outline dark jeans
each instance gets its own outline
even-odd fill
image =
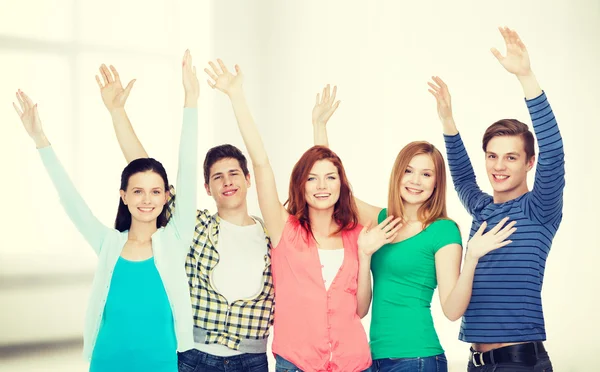
[[[551,362],[547,352],[542,352],[538,354],[538,358],[536,364],[533,366],[515,363],[498,363],[477,367],[471,362],[468,363],[468,372],[552,372],[553,370]]]
[[[278,372],[304,372],[301,370],[292,363],[283,358],[278,355],[275,355],[276,363],[276,367],[275,371]],[[362,372],[375,372],[375,371],[372,366],[367,369]]]
[[[407,358],[384,358],[375,360],[373,364],[373,372],[448,372],[447,360],[444,353],[435,356]]]
[[[178,366],[179,372],[268,372],[268,362],[266,353],[250,354],[249,353],[228,357],[222,357],[216,356],[202,352],[196,349],[192,349],[178,354]]]

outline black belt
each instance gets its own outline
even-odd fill
[[[473,363],[475,367],[480,367],[486,365],[490,365],[502,363],[517,363],[532,366],[536,364],[540,354],[546,352],[543,344],[540,340],[536,342],[532,342],[507,346],[485,352],[478,352],[471,347],[469,361]]]

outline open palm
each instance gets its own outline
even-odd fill
[[[239,66],[235,65],[236,74],[231,73],[227,68],[221,59],[217,59],[218,67],[212,62],[208,62],[212,69],[205,68],[204,70],[211,79],[206,80],[211,88],[220,90],[229,96],[233,92],[241,89],[243,82],[243,75]]]
[[[102,99],[108,111],[119,108],[123,108],[131,90],[136,80],[134,79],[129,82],[126,88],[123,88],[119,75],[115,67],[111,65],[109,70],[106,65],[102,64],[99,69],[102,78],[102,82],[98,75],[96,75],[96,80],[101,92]]]
[[[21,120],[23,125],[29,136],[35,140],[44,136],[41,121],[37,109],[37,104],[34,104],[32,100],[23,92],[20,90],[15,94],[19,103],[18,107],[14,102],[12,107],[14,107]]]
[[[503,37],[506,45],[506,55],[504,56],[495,48],[490,49],[493,54],[507,71],[518,76],[525,76],[531,73],[530,58],[527,50],[516,31],[510,29],[505,27],[505,28],[500,27],[499,30]]]
[[[318,94],[317,93],[315,106],[313,107],[312,114],[312,122],[315,123],[326,124],[338,107],[341,101],[336,101],[336,96],[337,88],[335,85],[331,94],[330,93],[330,85],[328,84],[323,90],[322,95]]]

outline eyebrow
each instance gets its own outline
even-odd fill
[[[422,171],[427,171],[434,172],[432,171],[434,170],[430,169],[426,168],[428,169],[422,169]],[[416,169],[409,165],[408,164],[407,168],[414,169]]]
[[[242,172],[241,169],[233,168],[235,169],[231,169],[226,172],[226,173],[238,172]],[[221,175],[225,173],[225,172],[217,172],[212,175],[211,174],[211,178],[217,176],[217,175]]]
[[[339,173],[335,171],[332,172],[330,172],[325,174],[326,176],[329,175],[335,175]],[[312,173],[312,172],[308,174],[311,175],[318,176],[318,174]]]
[[[522,156],[517,152],[510,152],[503,155],[507,155],[518,156],[516,157]],[[488,151],[487,150],[486,154],[490,154],[497,155],[499,155],[494,152]]]

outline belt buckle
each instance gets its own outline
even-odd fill
[[[485,365],[484,359],[482,354],[484,354],[482,352],[474,351],[472,353],[472,361],[475,367],[480,367]],[[479,360],[478,362],[478,358],[479,356]]]

